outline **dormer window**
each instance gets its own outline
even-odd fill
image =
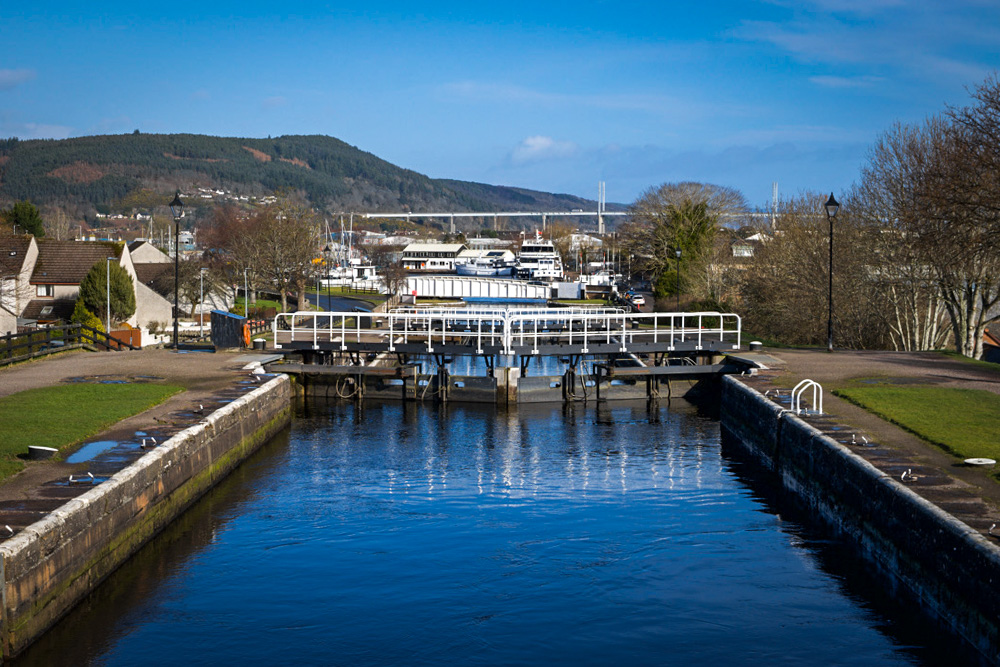
[[[54,286],[50,284],[40,284],[36,286],[36,295],[39,297],[54,297]]]

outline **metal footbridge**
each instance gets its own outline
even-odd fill
[[[725,354],[739,349],[741,342],[741,320],[737,314],[713,312],[679,312],[629,313],[613,308],[411,308],[397,308],[384,313],[302,311],[277,314],[273,321],[274,344],[279,349],[323,356],[369,354],[424,355],[527,356]]]

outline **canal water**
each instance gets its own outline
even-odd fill
[[[928,633],[856,575],[834,546],[812,534],[762,493],[760,484],[721,447],[718,422],[683,401],[667,404],[545,405],[504,412],[486,406],[310,403],[291,426],[141,552],[19,660],[18,665],[289,664],[435,665],[442,664],[770,664],[877,665],[930,664],[950,647],[928,644]]]

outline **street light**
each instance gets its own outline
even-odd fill
[[[106,301],[106,334],[110,340],[111,329],[110,324],[110,265],[111,261],[117,261],[117,257],[107,257],[106,265],[107,265]]]
[[[681,248],[674,249],[677,262],[677,272],[675,289],[676,303],[676,311],[680,313],[679,303],[679,299],[681,287],[681,272],[680,268],[681,254]]]
[[[204,299],[203,286],[204,273],[209,270],[203,266],[199,271],[200,285],[199,316],[199,338],[203,338],[203,303]]]
[[[833,303],[833,223],[839,209],[839,205],[832,193],[825,204],[825,208],[829,223],[829,276],[828,299],[828,352],[833,352],[833,325],[832,321]]]
[[[174,258],[175,279],[174,300],[173,346],[175,350],[179,349],[179,326],[178,322],[179,302],[179,228],[180,220],[183,214],[183,203],[180,198],[179,193],[177,189],[174,200],[169,205],[170,209],[175,221]]]

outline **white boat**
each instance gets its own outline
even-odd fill
[[[536,280],[559,280],[563,278],[563,268],[560,254],[551,241],[542,238],[536,230],[536,236],[534,240],[525,240],[518,255],[516,275],[520,278]]]
[[[466,262],[456,262],[455,269],[458,275],[485,277],[506,277],[513,276],[515,268],[514,263],[506,260],[505,256],[512,256],[508,251],[498,250],[489,250],[477,256],[468,258]]]

